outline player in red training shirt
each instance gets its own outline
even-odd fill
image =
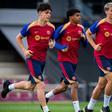
[[[94,106],[96,103],[98,99],[103,91],[104,89],[104,103],[102,107],[101,112],[110,112],[109,104],[112,92],[112,2],[108,2],[104,7],[104,9],[106,16],[107,17],[99,21],[97,21],[87,30],[86,35],[87,33],[87,38],[89,42],[94,49],[94,54],[96,61],[100,74],[97,86],[95,88],[93,91],[89,104],[85,107],[85,112],[93,112]],[[95,39],[92,38],[93,34],[95,34]]]
[[[49,47],[50,44],[51,49],[52,48],[52,44],[51,43],[49,44],[50,40],[53,34],[55,29],[54,25],[52,25],[49,21],[50,17],[51,19],[51,14],[52,10],[49,4],[45,3],[42,4],[41,3],[37,10],[39,18],[36,20],[30,23],[25,25],[21,31],[17,36],[17,42],[22,51],[23,52],[26,59],[27,65],[30,72],[29,80],[27,81],[22,81],[15,83],[11,84],[9,80],[5,81],[3,85],[3,89],[1,93],[1,95],[4,99],[8,93],[9,92],[15,89],[31,90],[33,91],[35,87],[37,87],[37,91],[38,99],[41,105],[44,112],[50,112],[48,106],[46,105],[45,94],[45,85],[43,81],[43,77],[42,75],[45,64],[46,55],[48,47]],[[23,44],[22,39],[26,37],[27,38],[28,48],[28,49],[25,48]]]
[[[78,62],[78,52],[80,45],[80,41],[83,40],[83,41],[85,40],[84,27],[80,24],[81,15],[79,10],[77,9],[71,9],[67,11],[67,16],[69,20],[69,22],[63,25],[59,26],[56,30],[54,34],[54,39],[63,45],[69,46],[67,47],[69,48],[63,51],[59,50],[58,51],[58,59],[60,66],[61,69],[63,74],[63,79],[62,77],[61,82],[57,87],[46,94],[46,102],[52,96],[56,95],[63,92],[67,90],[68,86],[72,87],[71,88],[71,95],[73,103],[73,106],[75,110],[75,112],[82,112],[79,105],[78,96],[78,92],[77,94],[78,89],[78,85],[76,75],[75,73],[77,64]]]

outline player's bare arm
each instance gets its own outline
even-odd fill
[[[24,46],[22,41],[22,37],[20,33],[16,36],[16,40],[19,46],[22,50],[23,52],[25,57],[29,57],[33,55],[33,52],[31,50],[27,50]]]
[[[99,44],[95,44],[95,43],[92,37],[92,34],[89,28],[86,32],[87,39],[91,45],[96,51],[100,51],[101,49],[101,43]]]
[[[82,32],[81,36],[85,41],[86,39],[86,37]]]

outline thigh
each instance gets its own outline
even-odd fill
[[[105,78],[108,80],[106,81],[111,81],[112,83],[112,72],[110,72],[110,73],[105,76]]]
[[[107,82],[106,78],[104,77],[99,77],[97,85],[98,85],[102,88],[104,88]]]

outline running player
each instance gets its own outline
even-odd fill
[[[75,73],[78,61],[78,52],[80,45],[80,41],[83,40],[83,41],[85,40],[84,27],[80,24],[81,16],[80,11],[77,9],[71,9],[67,11],[67,17],[69,20],[69,22],[65,24],[58,27],[54,34],[54,39],[63,45],[65,45],[69,48],[68,49],[61,51],[60,49],[58,52],[58,59],[60,66],[61,69],[63,74],[63,79],[62,77],[61,82],[57,87],[46,94],[46,102],[48,102],[48,99],[52,96],[56,95],[63,92],[67,90],[68,86],[70,86],[71,90],[71,94],[73,105],[75,112],[82,112],[79,105],[78,95],[77,90],[78,92],[78,86],[77,77]]]
[[[40,103],[42,106],[44,112],[50,112],[48,106],[46,105],[45,94],[45,85],[44,83],[42,74],[45,66],[45,62],[47,50],[50,44],[50,48],[51,48],[56,45],[55,44],[51,44],[53,43],[49,41],[51,38],[53,34],[55,29],[54,25],[49,22],[50,17],[51,19],[51,14],[52,10],[50,5],[46,3],[43,3],[42,5],[41,3],[37,10],[38,16],[39,18],[36,20],[32,22],[25,25],[17,36],[17,38],[16,36],[17,42],[23,53],[26,59],[26,61],[30,74],[28,81],[22,81],[15,83],[11,84],[9,80],[5,81],[3,85],[3,89],[1,93],[1,95],[4,99],[5,98],[7,94],[11,91],[15,89],[29,90],[33,90],[32,91],[37,87],[37,91],[38,99]],[[24,44],[23,46],[23,41],[22,41],[26,36],[28,47],[29,48],[25,48]],[[57,43],[56,46],[57,45],[60,47]],[[64,48],[66,47],[62,47],[60,48]]]
[[[106,16],[107,17],[99,21],[97,21],[87,30],[86,35],[87,33],[87,38],[89,42],[94,49],[94,54],[96,61],[100,74],[99,79],[97,85],[93,91],[89,104],[84,108],[85,112],[93,112],[94,108],[95,105],[98,99],[103,91],[104,89],[104,103],[102,107],[101,112],[110,112],[109,104],[112,93],[112,2],[110,2],[105,4],[104,9]],[[93,34],[97,35],[96,36],[95,39],[93,39]]]

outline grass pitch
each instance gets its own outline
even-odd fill
[[[42,112],[40,108],[39,103],[33,102],[0,102],[0,112]],[[61,101],[59,102],[49,102],[49,103],[48,105],[51,111],[52,112],[74,112],[73,105],[72,107],[72,102],[68,101]],[[95,108],[94,112],[100,112],[100,110],[102,106],[103,102],[98,102],[95,107]],[[82,102],[80,104],[82,110],[87,104],[87,102]],[[112,110],[112,101],[110,104],[111,112]]]

